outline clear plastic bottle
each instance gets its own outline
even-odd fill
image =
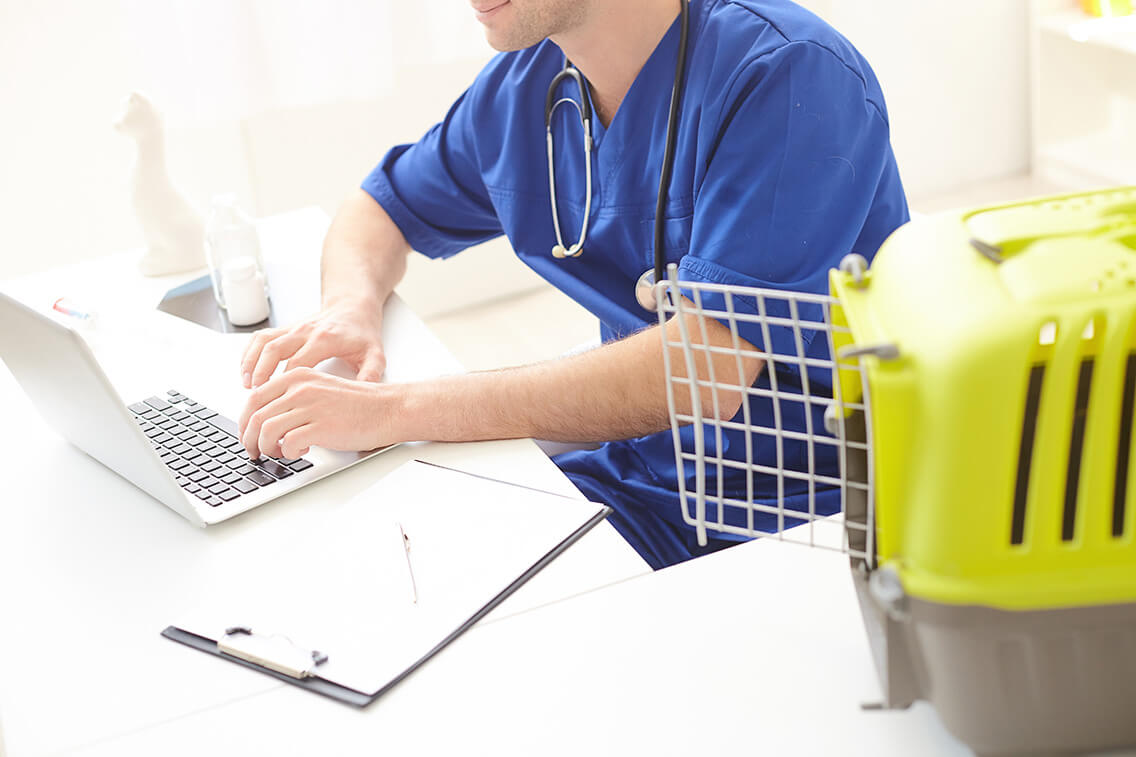
[[[232,318],[236,315],[238,320],[247,320],[248,311],[259,311],[259,305],[247,305],[263,298],[266,318],[268,292],[266,275],[255,225],[240,208],[233,193],[215,195],[212,201],[212,207],[205,231],[206,252],[215,299],[221,308],[229,310],[229,298],[225,290],[226,279],[232,287],[238,280],[241,287],[258,286],[260,291],[251,292],[246,289],[233,297],[233,304],[241,303],[241,313],[229,313],[231,322],[240,326]],[[231,274],[239,270],[240,275],[235,277]]]

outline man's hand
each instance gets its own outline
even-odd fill
[[[246,388],[260,387],[270,379],[280,363],[286,360],[285,371],[303,367],[313,367],[324,360],[334,357],[343,358],[356,372],[356,379],[375,383],[381,379],[386,367],[386,359],[381,342],[382,309],[370,303],[354,300],[345,300],[327,307],[315,317],[289,328],[271,328],[256,332],[244,354],[241,365],[242,382]]]
[[[252,392],[238,423],[241,440],[249,454],[254,459],[263,454],[273,457],[299,458],[308,453],[312,445],[339,450],[368,450],[391,443],[392,430],[388,420],[397,417],[394,407],[396,391],[388,385],[344,379],[307,368],[296,368],[274,378]]]

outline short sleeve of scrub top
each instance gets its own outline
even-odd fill
[[[724,103],[732,110],[722,116],[723,128],[697,192],[689,252],[679,263],[679,280],[827,294],[827,273],[848,252],[860,252],[870,258],[894,226],[872,223],[872,213],[889,213],[878,202],[895,191],[887,185],[893,167],[886,116],[869,98],[859,74],[825,48],[813,42],[795,42],[783,46],[739,69]],[[770,327],[771,350],[780,354],[797,354],[793,329]],[[765,347],[760,325],[738,321],[739,335],[758,348]],[[700,305],[716,310],[727,310],[723,296],[700,292]],[[757,314],[755,297],[731,298],[733,310]],[[774,299],[766,303],[767,315],[790,317],[784,302]],[[802,320],[821,321],[820,306],[804,305],[798,314]],[[818,332],[802,328],[801,336],[807,346]]]
[[[477,162],[476,128],[473,98],[468,90],[453,105],[442,122],[433,126],[416,144],[400,145],[390,150],[361,186],[385,209],[414,250],[433,258],[449,257],[467,248],[501,235],[503,230],[484,183]]]

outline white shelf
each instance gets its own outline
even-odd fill
[[[1070,177],[1078,177],[1077,184],[1107,185],[1136,185],[1136,146],[1131,136],[1125,137],[1114,130],[1091,133],[1082,137],[1053,143],[1043,146],[1039,152],[1040,165],[1039,172],[1043,177],[1068,183]]]
[[[1077,42],[1130,54],[1136,55],[1136,15],[1105,18],[1094,18],[1075,10],[1068,10],[1044,15],[1038,19],[1039,28],[1043,31],[1063,37]]]
[[[1032,130],[1033,174],[1042,181],[1067,187],[1070,191],[1118,185],[1136,185],[1136,61],[1127,56],[1136,56],[1136,15],[1100,18],[1092,17],[1081,11],[1073,0],[1030,0],[1033,33],[1032,80],[1033,110],[1031,120]]]

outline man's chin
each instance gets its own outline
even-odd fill
[[[504,30],[486,26],[485,31],[485,36],[488,43],[493,49],[499,52],[511,52],[525,49],[533,46],[544,40],[544,36],[532,33],[526,34],[510,33]]]
[[[530,44],[520,44],[510,40],[497,40],[491,34],[487,33],[486,36],[488,44],[497,52],[511,52],[521,50],[533,46]]]

